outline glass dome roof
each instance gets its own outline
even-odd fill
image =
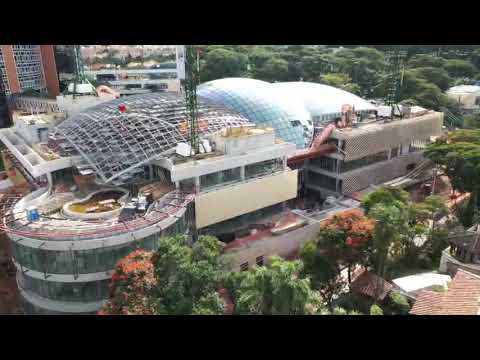
[[[294,94],[302,101],[312,118],[326,116],[333,114],[340,114],[342,105],[349,104],[354,105],[356,111],[373,111],[377,108],[367,101],[358,96],[343,90],[323,84],[308,82],[278,82],[271,85],[283,93],[285,98]]]
[[[197,92],[199,97],[213,103],[225,106],[225,107],[240,113],[256,124],[262,126],[268,126],[274,128],[277,136],[285,141],[294,143],[299,149],[304,148],[308,144],[313,132],[310,116],[301,102],[296,100],[295,97],[285,98],[273,88],[270,83],[254,79],[244,78],[227,78],[223,79],[215,80],[203,84],[198,87]]]
[[[153,159],[174,151],[178,142],[187,142],[189,125],[186,118],[185,99],[180,95],[165,93],[152,93],[127,97],[103,103],[87,109],[67,119],[58,125],[54,131],[62,137],[75,148],[89,166],[93,168],[105,183],[118,178],[126,181],[137,173],[143,171],[141,166]],[[248,119],[239,114],[220,106],[209,104],[198,100],[198,110],[200,134],[206,134],[218,131],[225,127],[253,125]]]

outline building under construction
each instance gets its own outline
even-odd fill
[[[316,235],[320,221],[330,214],[359,205],[358,201],[347,196],[371,186],[393,180],[401,183],[422,161],[422,149],[431,138],[441,133],[442,114],[423,110],[397,119],[381,119],[374,105],[351,94],[329,87],[293,84],[304,89],[290,93],[279,84],[260,84],[264,91],[254,91],[249,79],[223,79],[220,84],[204,84],[198,88],[198,139],[201,151],[192,157],[189,142],[190,124],[184,98],[177,94],[159,93],[143,94],[110,101],[91,107],[66,118],[62,112],[53,109],[31,113],[20,111],[14,114],[14,127],[0,130],[0,140],[5,148],[3,155],[8,177],[25,191],[3,193],[1,227],[10,238],[18,285],[26,314],[67,314],[94,313],[108,297],[108,283],[117,261],[136,248],[155,249],[158,237],[176,234],[187,234],[193,242],[198,234],[216,235],[226,243],[225,249],[232,257],[234,270],[245,269],[275,254],[290,256],[301,244]],[[315,190],[320,200],[336,196],[316,212],[299,210],[297,206],[305,188]]]

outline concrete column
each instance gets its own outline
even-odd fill
[[[393,149],[389,148],[388,153],[388,159],[391,159],[391,156],[392,150]]]
[[[176,189],[179,189],[180,187],[180,182],[178,181],[176,181],[175,184]]]
[[[199,193],[200,191],[200,177],[195,177],[195,193]]]
[[[53,181],[51,173],[48,173],[46,174],[49,185],[51,188],[53,185]]]
[[[241,181],[244,181],[245,179],[245,166],[241,166],[240,169],[240,177]]]
[[[50,96],[55,97],[60,94],[59,87],[59,80],[58,78],[54,52],[53,45],[40,45],[41,58],[44,76],[45,85]]]
[[[283,162],[283,169],[284,171],[287,167],[287,156],[284,156],[282,160]]]

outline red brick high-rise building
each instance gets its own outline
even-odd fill
[[[53,45],[0,45],[0,80],[6,95],[21,93],[28,89],[39,90],[45,90],[50,97],[56,97],[59,93],[59,83],[58,79]]]

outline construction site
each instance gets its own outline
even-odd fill
[[[443,133],[443,114],[418,107],[396,107],[387,103],[389,112],[353,94],[325,85],[309,83],[269,83],[251,79],[227,78],[199,85],[193,46],[185,46],[185,74],[183,94],[165,93],[142,94],[106,101],[69,114],[57,107],[27,106],[12,109],[13,127],[0,129],[5,174],[1,200],[1,229],[9,238],[8,252],[16,271],[16,283],[22,310],[25,314],[94,314],[108,298],[108,283],[118,260],[137,248],[154,249],[159,237],[180,234],[187,235],[192,243],[201,234],[215,235],[225,244],[224,251],[236,271],[263,264],[272,255],[295,257],[301,245],[316,235],[320,222],[335,213],[358,207],[363,196],[383,184],[398,186],[425,194],[435,193],[436,168],[421,155],[427,144]]]

